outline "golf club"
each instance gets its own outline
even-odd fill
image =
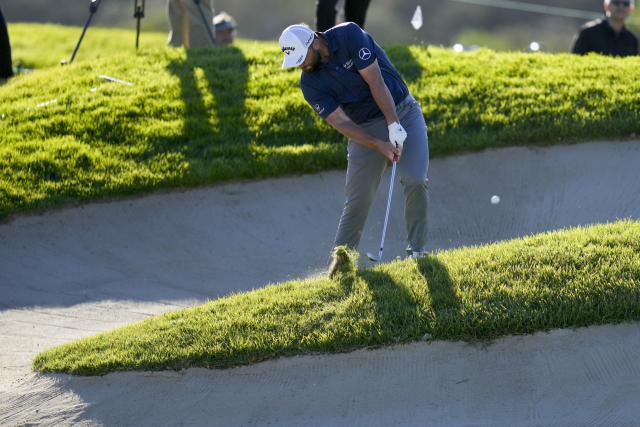
[[[389,212],[393,189],[396,166],[398,159],[397,155],[394,155],[390,187],[387,206],[384,225],[383,230],[381,244],[379,253],[377,257],[370,253],[367,253],[368,258],[373,261],[379,261],[381,258],[383,249],[383,245],[387,226]]]

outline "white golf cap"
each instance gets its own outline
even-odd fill
[[[315,36],[313,31],[311,28],[301,25],[292,25],[285,29],[279,39],[279,45],[285,56],[282,66],[282,69],[298,66],[305,60],[309,47],[313,41]]]

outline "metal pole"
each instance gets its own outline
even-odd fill
[[[134,18],[137,18],[137,25],[136,46],[136,50],[138,49],[139,43],[140,25],[140,21],[144,16],[144,6],[145,0],[142,0],[141,4],[138,3],[139,0],[134,0]]]
[[[71,59],[69,63],[73,62],[74,59],[77,52],[79,48],[86,31],[94,14],[97,10],[100,2],[102,0],[92,0],[92,3],[90,7],[90,14],[86,23],[83,30],[82,34],[76,47],[74,51]]]

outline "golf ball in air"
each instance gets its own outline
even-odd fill
[[[495,195],[491,197],[491,203],[494,204],[498,204],[500,201],[500,197],[496,195]]]

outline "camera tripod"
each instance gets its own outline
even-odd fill
[[[97,12],[100,2],[103,0],[91,0],[90,10],[90,14],[87,20],[77,45],[74,51],[71,59],[69,63],[73,62],[84,36],[93,16]],[[134,0],[134,16],[137,20],[136,48],[138,50],[140,29],[140,21],[144,16],[145,0]],[[200,4],[202,0],[193,0],[197,6],[206,28],[214,45],[217,45],[215,38],[209,24],[206,19]]]

